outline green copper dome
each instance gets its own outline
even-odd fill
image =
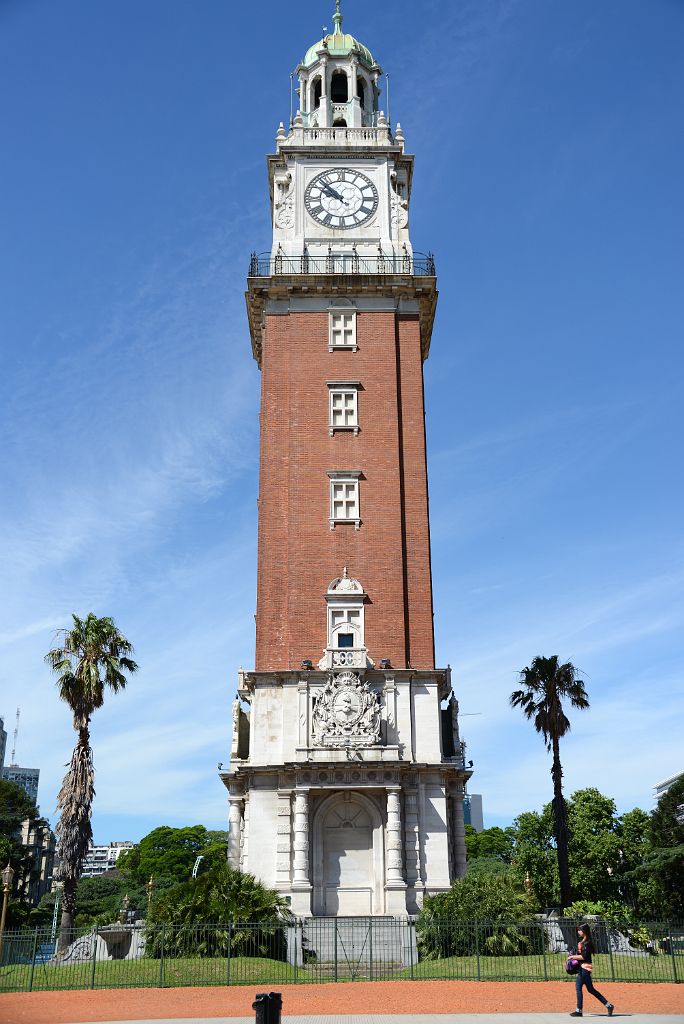
[[[326,47],[330,55],[334,57],[343,57],[356,52],[362,60],[370,66],[375,64],[372,54],[368,49],[350,34],[342,32],[342,15],[340,9],[340,0],[336,0],[336,9],[333,17],[334,29],[333,33],[327,35],[309,48],[304,57],[302,63],[303,67],[309,67],[319,59],[317,51]]]

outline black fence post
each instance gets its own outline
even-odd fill
[[[93,947],[91,968],[90,987],[91,991],[95,986],[95,980],[97,956],[98,932],[97,926],[95,927],[93,933]]]
[[[34,933],[30,972],[28,988],[29,993],[33,990],[33,985],[34,977],[38,935],[38,927],[36,927]]]
[[[669,947],[672,961],[673,977],[675,984],[679,981],[677,973],[676,958],[673,936],[672,922],[668,920],[668,933]]]
[[[549,981],[548,974],[546,942],[546,934],[544,926],[542,922],[536,922],[536,927],[538,927],[540,931],[542,948],[544,981]]]
[[[334,930],[334,979],[336,983],[338,980],[338,928],[336,919],[332,919]]]
[[[610,960],[611,976],[611,980],[615,982],[615,967],[613,958],[612,941],[612,933],[610,927],[610,922],[604,920],[603,924],[605,931],[605,937]]]
[[[159,987],[164,988],[164,953],[165,931],[165,924],[162,924],[161,928],[160,949],[160,958],[159,981]]]
[[[474,924],[475,930],[476,961],[477,967],[477,980],[480,981],[481,979],[480,959],[479,938],[479,922],[476,920]]]

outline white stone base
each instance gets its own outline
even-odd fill
[[[310,917],[312,913],[312,904],[311,900],[312,894],[312,890],[311,886],[296,888],[293,885],[289,894],[291,898],[290,907],[293,914],[298,917]]]

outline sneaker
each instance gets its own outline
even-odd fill
[[[615,1008],[613,1004],[609,1003],[608,1003],[606,1007],[607,1011],[609,1017],[612,1017]]]
[[[576,1010],[568,1014],[572,1017],[582,1017],[584,1013],[580,1010]]]

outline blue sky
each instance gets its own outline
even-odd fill
[[[506,702],[518,673],[535,655],[557,653],[583,670],[592,710],[576,716],[562,752],[567,790],[595,784],[623,809],[651,806],[651,784],[682,768],[684,571],[681,453],[684,5],[674,0],[508,0],[375,4],[344,0],[345,28],[364,41],[391,77],[391,111],[416,159],[410,227],[415,247],[436,252],[440,303],[425,373],[438,662],[451,664],[486,824],[503,824],[550,798],[549,764],[540,738]],[[140,668],[130,687],[94,715],[96,840],[137,839],[158,824],[225,826],[227,807],[215,765],[226,760],[237,668],[253,664],[259,375],[251,356],[243,295],[249,252],[270,246],[265,153],[272,151],[278,122],[289,117],[289,73],[331,18],[333,2],[232,4],[216,0],[5,1],[0,7],[0,79],[4,157],[0,166],[0,425],[3,459],[0,517],[0,710],[11,733],[16,705],[23,709],[17,761],[41,768],[40,809],[50,816],[74,735],[42,656],[73,611],[112,615],[135,646]]]

